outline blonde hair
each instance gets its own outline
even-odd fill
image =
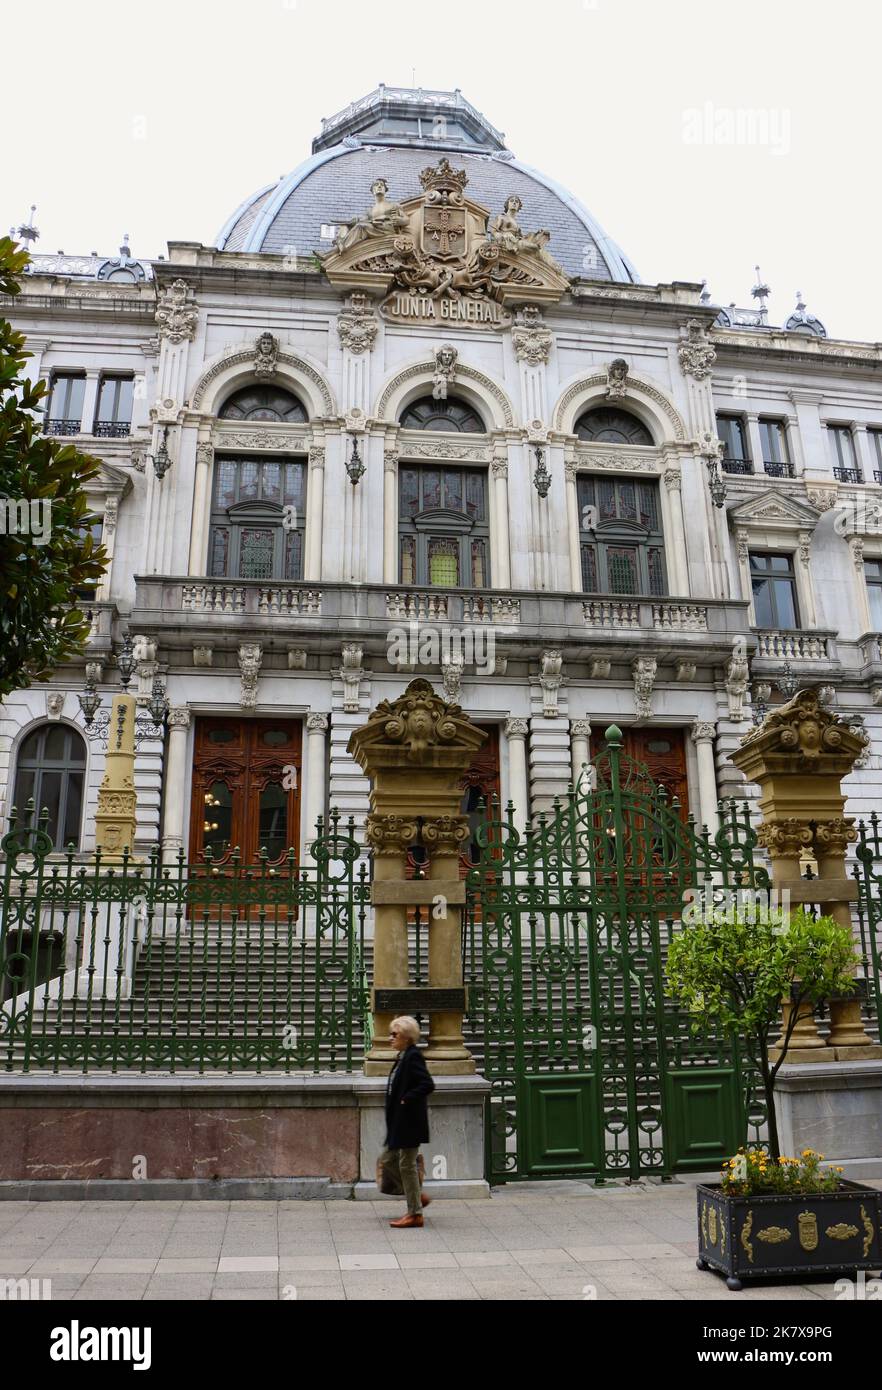
[[[401,1016],[393,1019],[390,1029],[397,1026],[400,1032],[409,1039],[412,1043],[416,1043],[420,1036],[421,1032],[420,1026],[412,1016]]]

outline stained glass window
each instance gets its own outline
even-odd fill
[[[241,533],[239,575],[243,578],[256,579],[271,578],[273,573],[273,533],[271,529],[243,528]]]
[[[576,433],[579,438],[588,442],[596,442],[646,446],[653,446],[653,438],[646,426],[635,416],[628,411],[612,408],[596,408],[585,412],[576,423]]]
[[[472,585],[476,588],[483,588],[487,582],[487,542],[482,539],[476,539],[471,542],[472,562]]]
[[[404,410],[400,418],[402,428],[446,432],[485,433],[485,426],[479,415],[464,401],[451,397],[445,400],[436,400],[429,395],[414,402]]]
[[[459,586],[459,546],[457,540],[451,539],[430,538],[428,545],[429,581],[431,585],[454,587]]]
[[[489,585],[489,538],[486,497],[487,478],[484,469],[447,468],[407,466],[399,470],[400,583],[428,584],[446,587],[470,584],[475,588]]]
[[[208,566],[211,577],[266,579],[278,578],[301,579],[305,510],[306,466],[304,462],[288,459],[238,458],[220,457],[215,465]]]
[[[664,541],[661,527],[656,483],[612,476],[578,475],[577,480],[577,506],[580,519],[580,539],[583,587],[586,592],[658,596],[666,592]]]
[[[219,416],[226,419],[276,421],[292,423],[307,422],[308,415],[301,401],[292,393],[278,387],[254,385],[243,388],[230,396],[219,411]]]

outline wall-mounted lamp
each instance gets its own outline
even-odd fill
[[[357,437],[354,433],[350,433],[351,445],[351,450],[350,455],[346,463],[346,470],[351,482],[353,486],[357,485],[365,471],[365,466],[362,461],[359,454]]]
[[[551,482],[551,476],[545,464],[542,447],[537,445],[535,451],[537,462],[533,477],[533,483],[540,497],[545,498],[549,493]]]
[[[162,437],[156,452],[151,458],[156,477],[161,481],[171,466],[171,460],[167,449],[168,425],[163,427]]]

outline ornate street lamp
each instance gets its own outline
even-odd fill
[[[782,675],[776,678],[775,684],[786,700],[791,700],[800,688],[800,682],[793,672],[788,658],[782,668]]]
[[[87,728],[92,725],[97,711],[101,704],[101,699],[93,682],[87,679],[84,691],[77,696],[84,716],[84,722]]]
[[[551,476],[545,464],[543,451],[540,445],[535,445],[535,453],[537,462],[533,477],[533,482],[539,496],[544,499],[549,493],[551,482]]]
[[[122,690],[127,691],[136,666],[131,636],[127,633],[121,650],[117,656],[117,665],[120,675]]]
[[[167,449],[168,425],[163,427],[162,437],[155,455],[151,456],[155,475],[161,482],[171,465],[171,460]]]
[[[147,707],[155,724],[159,726],[163,724],[168,713],[169,707],[169,702],[161,681],[157,675],[153,682],[151,694]]]
[[[346,470],[351,482],[353,486],[357,485],[365,470],[365,466],[362,461],[359,454],[357,437],[354,433],[350,433],[350,438],[352,442],[350,456],[346,463]]]
[[[709,488],[714,505],[719,509],[724,506],[727,495],[727,487],[720,471],[718,458],[709,456],[706,459],[709,475]]]

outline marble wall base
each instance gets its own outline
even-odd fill
[[[778,1075],[776,1089],[779,1138],[782,1153],[795,1156],[807,1147],[823,1154],[830,1163],[845,1163],[855,1160],[882,1159],[882,1060],[783,1065]]]
[[[383,1145],[385,1079],[353,1076],[229,1077],[22,1076],[0,1080],[0,1198],[33,1199],[41,1195],[78,1200],[86,1196],[150,1200],[169,1195],[235,1197],[377,1197],[374,1163]],[[428,1185],[436,1197],[489,1196],[484,1176],[483,1106],[489,1085],[479,1077],[438,1078],[430,1106],[431,1142],[424,1147]]]

